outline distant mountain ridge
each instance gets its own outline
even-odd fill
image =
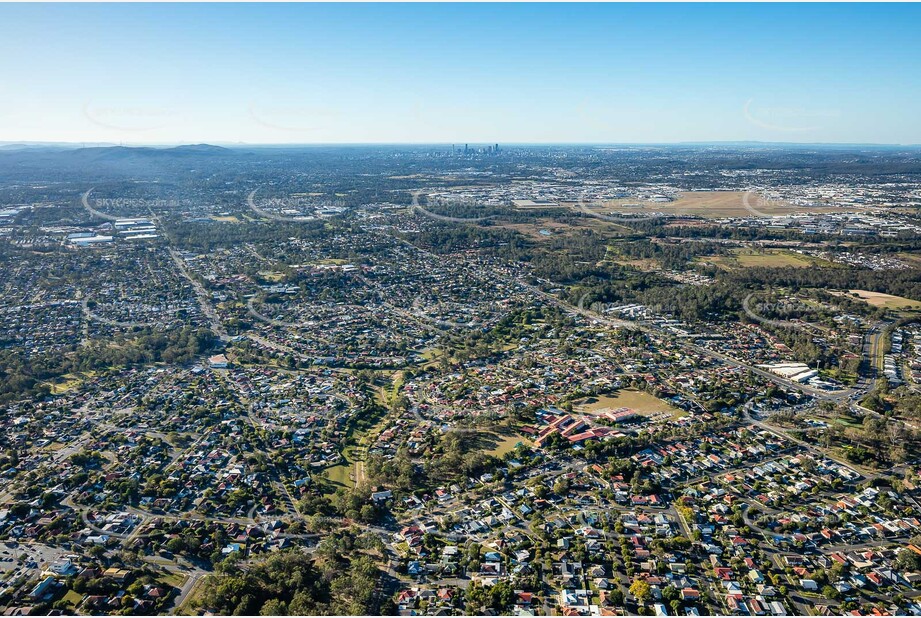
[[[112,151],[125,152],[166,153],[175,154],[191,153],[202,154],[217,154],[234,152],[229,148],[205,143],[173,146],[158,146],[124,145],[105,143],[82,144],[70,143],[16,142],[0,143],[0,151],[12,152],[17,151],[52,151],[56,152],[67,151],[75,152],[108,150]]]
[[[206,167],[211,169],[228,159],[245,159],[250,152],[206,144],[194,144],[169,147],[103,145],[72,148],[49,145],[10,145],[6,147],[0,146],[0,178],[49,178],[82,177],[91,179],[114,178],[157,178],[179,174],[188,169]]]

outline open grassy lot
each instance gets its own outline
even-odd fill
[[[912,267],[921,267],[921,255],[918,255],[910,253],[897,253],[894,257],[906,262]]]
[[[285,274],[281,272],[271,271],[259,271],[259,276],[268,281],[275,282],[279,282],[285,279]]]
[[[799,267],[806,267],[812,265],[813,261],[808,257],[792,252],[780,250],[774,250],[760,251],[743,249],[734,250],[736,262],[742,267],[784,267],[788,266]]]
[[[662,414],[668,414],[675,418],[685,417],[685,412],[646,392],[633,389],[622,389],[614,395],[605,395],[597,397],[589,397],[574,402],[574,411],[584,414],[597,414],[607,410],[615,410],[621,408],[629,408],[642,415],[650,417]]]
[[[494,441],[495,445],[492,449],[488,451],[489,454],[497,457],[501,457],[506,453],[512,451],[519,443],[531,446],[531,442],[520,435],[516,433],[509,433],[504,435],[498,434],[489,434],[490,441]]]
[[[47,383],[51,393],[56,395],[65,393],[82,385],[86,380],[90,380],[98,374],[94,371],[89,372],[73,373],[66,374],[55,380]]]
[[[79,378],[75,377],[68,378],[67,376],[62,381],[54,383],[50,383],[50,390],[52,394],[62,394],[71,390],[79,386],[84,381]]]
[[[159,577],[160,581],[167,585],[174,587],[179,588],[185,583],[187,576],[174,572],[168,571]]]
[[[468,449],[483,452],[498,457],[513,450],[519,443],[527,445],[531,444],[530,440],[520,434],[511,427],[503,425],[486,428],[476,428],[474,433],[469,433],[464,436]]]
[[[354,479],[355,465],[348,461],[329,467],[324,470],[325,475],[329,482],[336,486],[347,487],[355,487],[355,481]]]
[[[881,307],[892,310],[921,309],[921,302],[902,297],[881,293],[862,290],[848,290],[849,294],[857,297],[875,307]]]
[[[631,267],[641,271],[652,272],[661,269],[661,265],[659,261],[654,259],[649,258],[647,259],[610,259],[609,261],[619,265]]]
[[[805,208],[781,201],[766,201],[755,195],[749,195],[748,202],[752,209],[745,208],[745,191],[696,191],[680,193],[676,200],[668,202],[656,202],[644,201],[637,198],[623,198],[591,206],[592,210],[605,214],[619,214],[632,213],[638,215],[647,214],[656,212],[677,215],[696,216],[708,218],[741,217],[753,217],[761,213],[768,216],[787,215],[805,212],[849,212],[838,207],[824,206]],[[574,204],[566,204],[574,209],[578,207]]]
[[[67,603],[70,607],[75,608],[81,604],[83,600],[85,595],[72,590],[69,590],[64,596],[62,600]]]
[[[541,218],[529,223],[503,223],[499,222],[493,227],[513,230],[533,240],[544,241],[565,237],[577,231],[591,229],[611,231],[622,231],[629,234],[631,229],[624,226],[606,222],[586,216],[569,222],[561,222],[548,218]],[[549,233],[541,233],[542,230]]]
[[[772,268],[791,267],[802,268],[817,265],[829,265],[829,263],[819,259],[803,255],[795,252],[782,249],[760,249],[738,248],[732,250],[729,254],[725,255],[703,257],[698,260],[702,263],[711,264],[723,269],[729,270],[741,268],[764,267]]]

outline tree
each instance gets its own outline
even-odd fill
[[[637,600],[639,604],[644,604],[651,594],[651,589],[648,583],[644,580],[637,579],[630,585],[629,591]]]
[[[570,488],[569,480],[562,476],[558,481],[554,483],[553,488],[554,493],[561,496],[565,497],[568,493]]]
[[[262,606],[260,611],[260,615],[265,616],[278,616],[287,615],[287,608],[284,602],[277,599],[271,599]]]
[[[361,521],[366,522],[370,522],[374,521],[376,517],[376,513],[374,507],[370,504],[366,504],[361,507],[359,517]]]
[[[167,550],[173,553],[177,553],[181,552],[184,548],[184,543],[180,537],[174,537],[167,542],[166,547]]]
[[[901,569],[908,571],[921,571],[921,555],[920,555],[909,549],[903,549],[898,555],[896,562],[896,565]]]
[[[513,605],[515,598],[515,593],[510,583],[506,581],[501,581],[489,589],[489,601],[490,607],[501,615],[506,614],[508,609]]]

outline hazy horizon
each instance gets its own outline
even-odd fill
[[[507,147],[538,147],[542,146],[557,147],[658,147],[681,146],[741,146],[818,147],[921,148],[921,143],[843,142],[793,142],[744,140],[704,141],[645,142],[568,142],[564,141],[548,142],[348,142],[250,142],[228,142],[216,141],[202,142],[188,141],[166,142],[101,142],[13,140],[15,141],[0,141],[0,147],[22,146],[37,147],[73,146],[79,148],[121,147],[126,148],[171,148],[205,146],[219,147],[228,149],[254,147],[259,148],[370,147],[452,147],[459,149],[466,145],[472,148],[487,147],[496,144]]]
[[[5,141],[90,142],[145,144],[209,143],[258,145],[503,143],[640,144],[735,142],[861,144],[921,144],[917,113],[921,84],[921,41],[914,35],[921,11],[917,5],[539,4],[258,5],[177,4],[0,5],[5,30],[0,61],[7,87],[0,109],[0,139]]]

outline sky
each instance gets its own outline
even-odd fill
[[[0,4],[0,142],[31,141],[138,143],[304,144],[309,143],[660,143],[696,141],[736,141],[921,144],[921,4],[466,4]]]

